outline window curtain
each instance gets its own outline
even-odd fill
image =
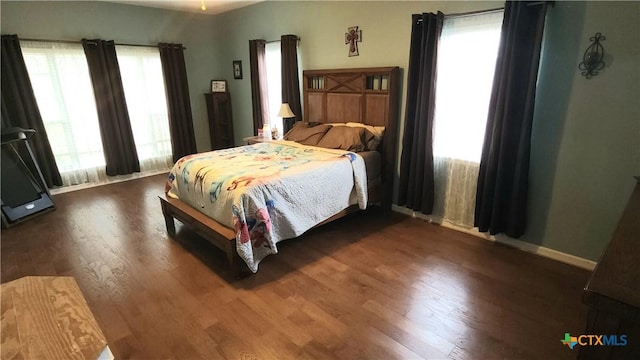
[[[169,171],[172,165],[172,152],[164,80],[158,48],[152,47],[128,46],[117,45],[116,49],[120,66],[125,94],[133,131],[135,143],[140,164],[141,171]]]
[[[499,50],[481,160],[477,189],[474,225],[482,232],[488,231],[492,234],[503,233],[515,239],[524,233],[526,224],[531,131],[532,125],[537,77],[547,3],[529,6],[527,2],[506,1]]]
[[[478,174],[496,61],[500,38],[500,32],[503,16],[502,10],[463,16],[445,17],[439,43],[437,67],[436,104],[434,123],[434,165],[435,193],[433,215],[458,226],[469,228],[473,227]],[[469,66],[468,59],[475,58],[473,66]],[[478,57],[479,52],[484,56]]]
[[[84,50],[82,44],[44,41],[19,41],[39,108],[62,179],[63,186],[103,182],[107,180],[104,153],[94,93]]]
[[[140,168],[126,103],[122,81],[118,64],[114,42],[96,39],[92,40],[83,39],[82,43],[85,53],[93,86],[98,115],[106,165],[106,172],[108,176],[124,175],[140,171]]]
[[[297,52],[298,37],[295,35],[283,35],[281,36],[282,86],[282,103],[288,103],[296,118],[283,119],[283,132],[286,133],[293,127],[294,121],[302,121],[302,110],[300,96],[300,88]]]
[[[1,40],[1,105],[2,128],[17,127],[36,130],[36,134],[30,139],[34,155],[48,187],[61,186],[62,181],[48,138],[35,97],[17,35],[2,35]]]
[[[268,96],[267,73],[266,57],[265,52],[265,40],[259,39],[249,41],[250,68],[251,84],[252,102],[253,116],[254,134],[257,134],[258,129],[261,129],[265,123],[269,121],[269,107]]]
[[[186,155],[197,153],[193,123],[184,53],[182,44],[159,43],[160,56],[165,83],[166,97],[169,116],[169,124],[173,157],[174,162]]]
[[[434,218],[439,222],[443,221],[447,221],[457,226],[467,228],[472,228],[474,221],[475,191],[476,191],[479,163],[460,159],[434,156],[434,177],[435,191],[433,213]]]
[[[437,14],[430,13],[416,14],[412,15],[412,29],[410,49],[406,111],[399,181],[399,200],[397,204],[427,214],[432,214],[434,202],[433,126],[435,109],[436,75],[437,52],[440,35],[442,30],[444,15],[439,11]]]

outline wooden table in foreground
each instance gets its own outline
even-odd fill
[[[1,359],[113,359],[105,338],[86,302],[75,280],[71,277],[26,277],[0,285],[1,305]]]

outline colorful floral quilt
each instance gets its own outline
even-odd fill
[[[367,208],[367,181],[364,160],[357,154],[339,150],[332,150],[301,145],[291,141],[275,141],[186,156],[180,159],[171,170],[167,184],[167,193],[169,197],[177,198],[226,226],[236,230],[236,241],[238,253],[252,271],[256,272],[260,261],[269,254],[277,253],[276,244],[281,240],[294,238],[351,205],[358,204],[361,209]]]

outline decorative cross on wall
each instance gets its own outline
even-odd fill
[[[362,41],[362,30],[358,30],[358,25],[353,27],[349,27],[347,33],[345,33],[345,44],[349,44],[349,52],[348,56],[358,56],[359,54],[357,43]]]

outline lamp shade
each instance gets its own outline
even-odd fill
[[[295,117],[288,103],[283,103],[280,108],[279,112],[278,112],[277,116],[283,118],[290,118]]]

